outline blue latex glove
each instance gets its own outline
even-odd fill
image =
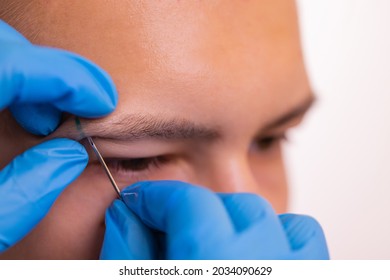
[[[117,102],[117,94],[111,79],[104,71],[84,58],[62,50],[51,48],[35,46],[30,43],[19,33],[0,19],[0,110],[9,107],[15,118],[26,130],[38,135],[47,135],[57,128],[63,111],[82,117],[101,117],[113,111]]]
[[[16,243],[26,235],[46,214],[56,199],[66,186],[70,184],[84,169],[88,162],[88,155],[83,146],[75,141],[64,139],[56,139],[41,144],[32,148],[16,158],[4,169],[0,173],[0,253],[4,251]]]
[[[34,46],[27,41],[22,35],[0,20],[0,110],[10,107],[15,117],[23,127],[36,134],[46,135],[54,130],[59,124],[61,112],[64,111],[84,117],[97,117],[105,115],[113,111],[117,101],[117,94],[110,78],[101,69],[84,59],[73,54],[59,50]],[[64,188],[69,184],[83,171],[88,161],[88,155],[83,146],[74,141],[66,139],[56,139],[34,147],[15,159],[0,172],[0,253],[17,242],[24,236],[44,217],[55,200]]]
[[[207,189],[176,181],[155,181],[153,182],[141,182],[125,189],[122,193],[123,202],[118,200],[108,209],[106,216],[106,232],[101,255],[102,259],[147,259],[159,255],[166,259],[328,259],[329,255],[324,235],[320,225],[312,218],[305,216],[289,214],[277,215],[267,201],[254,194],[216,194]],[[156,246],[157,241],[154,229],[165,233],[164,243],[161,249]]]

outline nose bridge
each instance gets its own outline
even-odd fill
[[[212,164],[212,170],[208,170],[207,182],[203,182],[214,191],[217,192],[229,193],[240,192],[244,192],[259,193],[259,187],[250,167],[248,158],[243,155],[230,155],[219,159]]]

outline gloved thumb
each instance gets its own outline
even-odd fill
[[[291,249],[296,259],[315,259],[322,260],[329,259],[329,254],[324,233],[321,226],[314,218],[307,216],[303,215],[287,214],[283,214],[278,216],[282,223],[289,241]]]
[[[107,211],[105,220],[106,228],[104,240],[100,256],[101,259],[111,260],[126,259],[130,260],[131,259],[136,260],[155,259],[157,253],[155,250],[156,241],[151,230],[145,225],[141,221],[121,200],[115,200],[114,202]]]
[[[41,144],[30,149],[16,158],[0,172],[0,253],[13,245],[26,235],[46,214],[56,199],[64,189],[67,186],[83,171],[88,161],[88,155],[83,146],[74,141],[66,139],[56,139]]]

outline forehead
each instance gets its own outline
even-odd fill
[[[218,114],[223,115],[228,107],[231,112],[237,111],[235,118],[245,117],[249,111],[268,112],[265,108],[283,107],[302,99],[302,95],[308,94],[307,83],[301,55],[294,1],[279,0],[249,1],[119,1],[87,0],[85,1],[54,1],[37,5],[35,11],[40,31],[33,39],[36,43],[63,48],[80,54],[94,61],[110,73],[117,85],[120,96],[120,102],[116,114],[124,110],[158,110],[163,113],[189,114],[203,118],[215,118]]]

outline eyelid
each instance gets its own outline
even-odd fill
[[[279,144],[283,142],[288,140],[287,135],[286,133],[282,133],[277,135],[261,137],[260,138],[256,138],[254,142],[254,147],[256,147],[256,150],[262,153],[271,151],[273,147],[275,147]]]
[[[107,159],[107,164],[112,172],[114,172],[120,176],[125,177],[132,178],[136,177],[138,178],[147,176],[151,172],[161,167],[169,162],[168,158],[164,156],[156,156],[154,157],[141,158],[111,159],[113,158]]]
[[[287,133],[287,131],[300,125],[304,119],[305,115],[302,115],[298,118],[292,119],[291,121],[279,127],[264,131],[260,132],[257,137],[259,138],[263,137],[267,137],[280,134]]]
[[[105,140],[100,138],[96,138],[95,142],[98,146],[101,153],[104,158],[120,159],[141,158],[153,157],[161,155],[175,154],[179,154],[186,150],[187,146],[183,143],[170,142],[166,141],[155,141],[147,140],[143,141],[131,142],[120,140]]]

